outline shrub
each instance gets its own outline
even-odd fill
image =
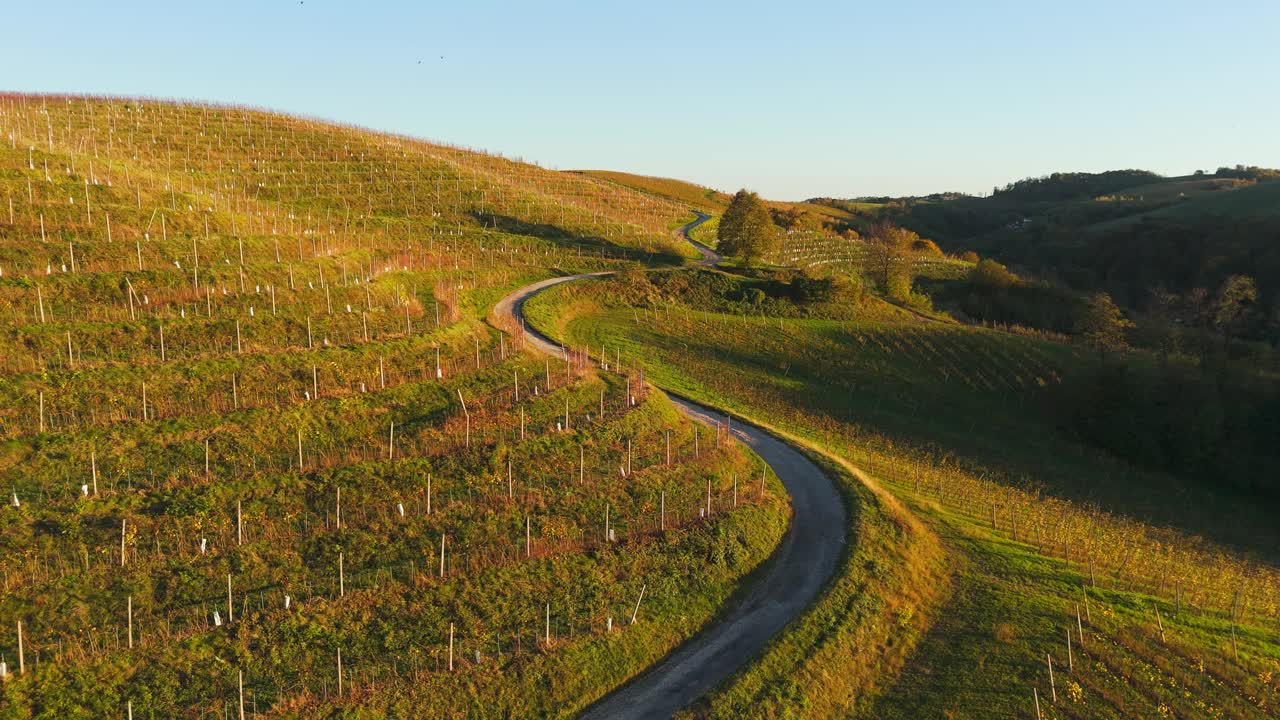
[[[1001,290],[1019,283],[1019,278],[1008,270],[1005,266],[991,259],[983,259],[977,263],[970,273],[970,282],[977,289],[986,291]]]

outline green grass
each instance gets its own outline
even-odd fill
[[[1090,578],[1067,564],[1038,553],[1034,547],[993,533],[980,523],[948,513],[926,498],[904,490],[918,512],[930,519],[961,558],[956,591],[918,649],[916,665],[874,704],[874,717],[909,718],[938,713],[944,716],[1025,717],[1035,712],[1030,687],[1037,687],[1046,717],[1121,718],[1138,716],[1209,717],[1266,717],[1277,699],[1277,687],[1269,680],[1279,648],[1275,633],[1257,625],[1239,629],[1239,641],[1252,655],[1237,663],[1223,641],[1231,630],[1223,620],[1185,611],[1179,616],[1171,602],[1140,593],[1086,588]],[[1051,704],[1047,654],[1053,657],[1058,704]],[[1074,611],[1078,605],[1084,617],[1085,647],[1081,648]],[[1070,629],[1073,643],[1069,661],[1066,636]],[[1165,640],[1160,640],[1160,624],[1165,628]]]

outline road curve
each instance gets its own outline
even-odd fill
[[[695,210],[696,219],[678,229],[675,234],[689,243],[703,255],[699,265],[709,266],[716,265],[724,259],[717,253],[709,247],[692,239],[689,232],[703,223],[709,220],[711,216],[705,214]]]
[[[588,708],[581,717],[590,720],[626,720],[642,718],[667,718],[712,690],[758,655],[771,638],[815,601],[835,572],[844,548],[848,524],[842,498],[830,479],[799,450],[761,428],[733,420],[733,435],[758,453],[781,480],[790,495],[793,515],[783,539],[749,586],[707,626],[648,669]],[[523,303],[535,294],[558,284],[611,273],[595,272],[540,281],[514,291],[495,304],[495,315],[524,323]],[[681,410],[692,419],[709,424],[725,424],[725,415],[684,398],[671,397]],[[526,340],[544,352],[562,355],[562,345],[526,326]],[[713,265],[722,259],[708,247],[693,243],[703,255],[702,265]],[[687,238],[687,231],[709,218],[698,212],[698,219],[677,231]]]

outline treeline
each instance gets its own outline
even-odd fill
[[[1278,357],[1270,344],[1242,339],[1263,320],[1257,285],[1249,275],[1227,276],[1216,288],[1179,297],[1165,292],[1162,309],[1142,314],[1123,311],[1106,291],[1086,295],[1047,282],[1023,279],[992,259],[981,259],[963,281],[941,281],[924,285],[936,302],[967,320],[1022,326],[1066,334],[1096,353],[1096,362],[1082,362],[1058,384],[1045,390],[1045,410],[1062,430],[1087,443],[1142,466],[1280,499],[1280,385],[1274,380]]]
[[[1151,171],[1131,169],[1092,173],[1073,172],[1065,173],[1056,173],[1046,176],[1019,180],[993,190],[993,197],[997,198],[1036,202],[1043,201],[1059,201],[1095,197],[1131,187],[1161,181],[1163,177]]]
[[[1019,326],[1063,334],[1073,333],[1085,309],[1085,302],[1080,294],[1046,282],[1024,279],[1011,272],[1003,265],[991,259],[978,260],[971,252],[961,258],[977,261],[966,280],[921,281],[922,288],[931,298],[934,306],[954,312],[959,319],[990,324]]]
[[[922,196],[862,196],[851,198],[818,197],[807,199],[806,203],[825,206],[843,210],[852,214],[860,214],[864,205],[871,204],[876,205],[905,204],[917,202],[938,202],[974,198],[972,194],[956,191],[929,193]]]
[[[1235,167],[1219,167],[1214,174],[1214,177],[1249,180],[1259,180],[1280,177],[1280,169],[1265,168],[1257,166],[1246,166],[1238,163]],[[1203,171],[1196,171],[1196,176],[1204,176]]]
[[[1074,377],[1049,391],[1049,406],[1060,426],[1071,434],[1137,464],[1160,469],[1205,482],[1280,499],[1280,397],[1275,383],[1261,376],[1215,363],[1201,365],[1165,364],[1153,369],[1133,362],[1110,361]]]
[[[1256,298],[1250,301],[1242,321],[1222,330],[1233,339],[1275,343],[1280,337],[1280,216],[1239,218],[1223,215],[1208,215],[1183,219],[1147,218],[1093,234],[1074,233],[1059,225],[1033,230],[1023,245],[1011,245],[1000,255],[1040,276],[1055,278],[1079,290],[1107,292],[1120,304],[1156,319],[1185,327],[1210,329],[1213,298],[1231,276],[1246,275],[1256,280]]]

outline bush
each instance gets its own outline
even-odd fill
[[[1019,283],[1019,278],[1008,270],[1005,266],[991,259],[984,259],[976,263],[969,276],[971,284],[977,289],[985,291],[1002,290]]]
[[[790,284],[791,295],[796,302],[805,303],[828,302],[836,298],[837,284],[833,278],[817,278],[806,275],[796,277]]]

